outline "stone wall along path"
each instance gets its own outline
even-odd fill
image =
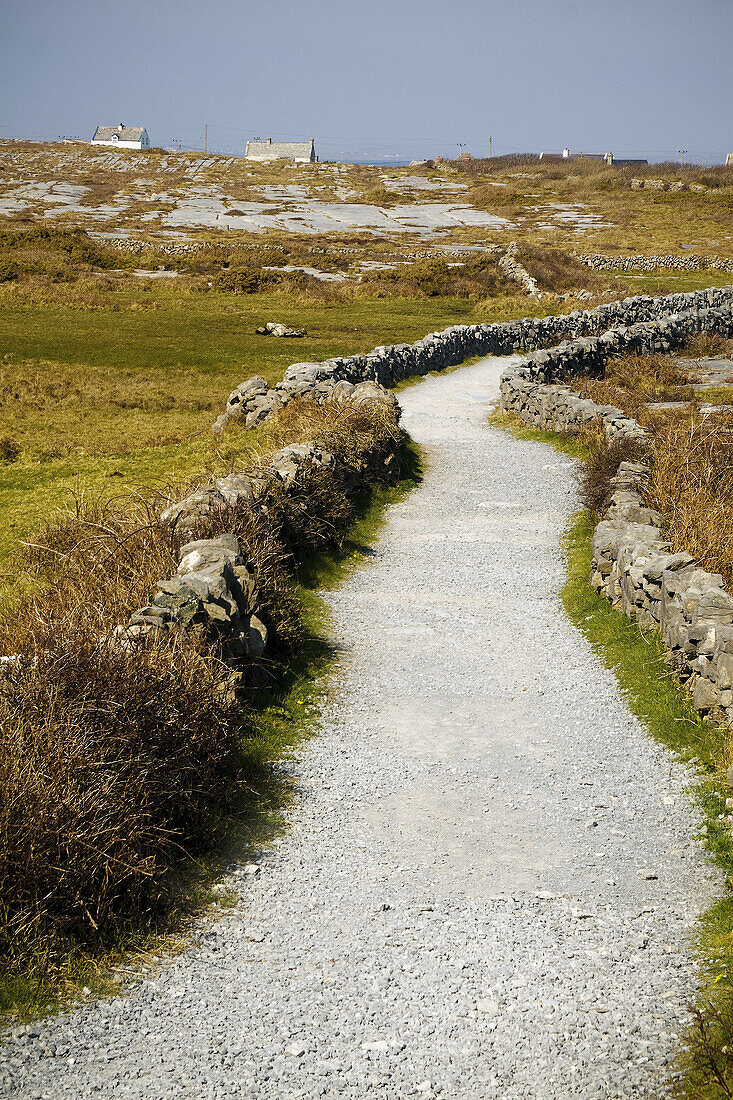
[[[233,870],[227,880],[241,904],[199,931],[197,942],[119,997],[19,1031],[5,1049],[3,1096],[214,1100],[436,1096],[451,1100],[548,1100],[664,1097],[696,978],[687,940],[696,915],[716,896],[717,877],[693,837],[698,823],[685,792],[692,773],[649,739],[621,699],[616,683],[563,613],[558,594],[564,576],[560,536],[575,503],[570,463],[545,445],[517,441],[486,423],[506,360],[500,358],[425,380],[402,394],[405,424],[429,458],[425,480],[409,498],[391,508],[373,557],[328,598],[342,652],[320,736],[298,751],[290,766],[301,790],[286,834],[252,866]]]

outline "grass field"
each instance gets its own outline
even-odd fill
[[[159,286],[146,296],[146,309],[120,309],[119,293],[110,307],[88,311],[51,304],[30,306],[15,296],[0,297],[0,441],[21,446],[18,458],[0,464],[0,594],[5,596],[14,584],[13,553],[59,508],[72,504],[75,492],[105,497],[139,491],[154,485],[173,485],[229,464],[247,438],[235,430],[216,443],[209,428],[236,384],[257,373],[274,383],[290,363],[368,350],[381,343],[416,340],[435,328],[478,319],[475,304],[466,299],[361,299],[335,304],[303,303],[278,294],[235,295],[186,293]],[[254,329],[268,319],[281,319],[307,327],[309,336],[298,341],[256,336]],[[503,299],[481,305],[480,319],[526,314],[527,299]],[[128,306],[137,301],[131,289]]]

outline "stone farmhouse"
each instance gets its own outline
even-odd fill
[[[250,141],[246,143],[245,158],[250,160],[262,162],[276,160],[287,160],[297,163],[315,163],[317,159],[313,139],[308,142],[273,142],[271,138],[266,141]]]
[[[128,126],[120,122],[117,126],[98,126],[92,140],[92,144],[101,144],[130,149],[145,149],[150,148],[150,142],[147,130],[143,127]]]

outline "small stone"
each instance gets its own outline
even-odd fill
[[[248,875],[256,875],[260,873],[261,869],[259,865],[255,864],[248,864],[243,867],[243,872]]]
[[[641,868],[636,870],[636,875],[642,879],[650,881],[657,880],[659,876],[653,870]]]
[[[295,1042],[288,1045],[285,1049],[285,1053],[293,1057],[302,1057],[306,1052],[306,1048],[300,1043],[295,1043]]]

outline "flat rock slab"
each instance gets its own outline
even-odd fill
[[[225,883],[242,901],[215,924],[204,924],[194,945],[114,1001],[91,1005],[20,1034],[6,1049],[4,1096],[57,1098],[90,1094],[103,1098],[283,1098],[440,1096],[452,1100],[664,1097],[696,978],[688,946],[691,924],[714,897],[719,879],[692,838],[698,824],[685,790],[692,774],[650,739],[623,702],[614,678],[566,618],[557,593],[563,581],[562,530],[576,505],[571,462],[545,445],[517,441],[485,422],[505,360],[486,360],[445,376],[429,378],[401,394],[406,427],[426,451],[429,466],[420,488],[391,509],[372,558],[328,597],[342,654],[320,735],[287,765],[300,787],[290,828],[273,848],[231,873]]]
[[[696,380],[693,388],[706,388],[710,386],[729,383],[733,382],[733,361],[728,358],[705,358],[694,360],[682,358],[678,358],[674,361],[680,369],[687,372],[691,380]]]

